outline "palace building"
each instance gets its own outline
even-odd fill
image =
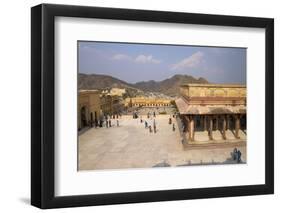
[[[113,113],[112,100],[112,96],[107,94],[104,94],[100,95],[100,100],[102,113],[105,115],[112,115]]]
[[[100,108],[101,110],[100,101],[100,92],[97,90],[81,90],[79,91],[78,102],[78,128],[79,130],[87,126],[91,126],[95,121],[95,120],[99,120],[100,116]]]
[[[246,140],[246,85],[222,84],[185,84],[180,87],[180,95],[182,96],[175,101],[181,118],[184,124],[184,131],[186,134],[188,142],[195,142],[203,139],[203,140],[207,141],[236,139]]]
[[[101,107],[101,108],[103,115],[113,115],[122,113],[122,112],[124,109],[124,102],[122,97],[118,95],[102,94],[100,95]]]
[[[156,107],[171,106],[171,100],[169,99],[153,97],[145,97],[143,96],[141,97],[127,98],[125,101],[125,105],[129,107]]]
[[[122,95],[126,93],[126,89],[115,88],[111,88],[110,91],[110,95],[115,96],[124,96]]]

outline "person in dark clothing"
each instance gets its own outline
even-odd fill
[[[182,125],[182,130],[185,134],[186,131],[186,128],[184,122]]]
[[[170,116],[169,120],[169,124],[172,124],[172,118]]]
[[[97,129],[98,125],[98,121],[99,120],[95,119],[95,126]]]
[[[234,161],[237,160],[237,152],[238,152],[237,148],[234,148],[232,155],[232,158]]]
[[[242,154],[240,150],[238,150],[237,153],[237,163],[240,163],[241,161],[241,156]]]

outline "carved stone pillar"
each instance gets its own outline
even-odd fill
[[[240,115],[235,115],[235,136],[238,140],[240,137],[239,137],[240,123]]]
[[[229,115],[226,115],[226,130],[230,129],[230,125],[229,127],[230,124],[229,121]]]
[[[187,133],[188,141],[191,141],[192,137],[191,132],[191,123],[190,116],[185,116],[185,118],[187,122]]]
[[[212,140],[213,140],[213,132],[212,134],[213,128],[213,121],[212,116],[209,116],[209,139]]]
[[[222,130],[222,134],[224,141],[226,138],[226,117],[227,116],[223,115],[223,121]]]
[[[197,126],[197,117],[196,116],[192,116],[193,123],[194,127],[194,132],[196,130]]]
[[[187,126],[186,124],[187,129],[186,127],[188,133],[190,130],[190,122],[189,124],[190,121],[189,116],[185,116],[185,120],[188,122],[186,122]]]
[[[189,139],[192,141],[194,141],[194,117],[192,116],[190,116],[189,120],[190,118],[190,124]]]

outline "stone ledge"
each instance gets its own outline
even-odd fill
[[[246,142],[245,140],[241,140],[229,141],[219,140],[221,141],[215,141],[203,142],[199,142],[195,141],[193,142],[183,143],[184,149],[199,149],[216,148],[235,147],[238,146],[236,147],[246,146]]]

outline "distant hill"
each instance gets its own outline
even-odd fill
[[[119,88],[123,88],[130,87],[130,85],[126,82],[110,76],[105,75],[91,74],[90,75],[84,74],[79,74],[78,81],[78,88],[81,89],[97,89],[110,88],[108,87],[114,88],[112,87]]]
[[[78,77],[78,89],[99,89],[118,88],[125,88],[126,92],[125,97],[133,97],[137,95],[141,95],[144,93],[132,85],[126,82],[116,78],[109,76],[106,75],[92,74],[89,75],[80,73]]]
[[[114,88],[112,87],[119,88],[125,88],[129,91],[135,93],[140,92],[139,90],[146,92],[158,92],[167,95],[171,96],[175,96],[179,94],[179,88],[181,84],[188,83],[210,83],[206,79],[202,78],[197,79],[191,76],[187,75],[174,75],[173,77],[166,79],[162,81],[144,81],[133,84],[128,83],[119,79],[109,76],[105,75],[91,74],[90,75],[84,74],[79,74],[78,81],[78,89],[95,89]]]
[[[159,92],[167,95],[174,96],[179,94],[179,90],[180,86],[181,85],[185,83],[209,83],[206,79],[202,78],[203,77],[197,79],[191,76],[187,75],[174,75],[173,77],[166,79],[162,81],[156,82],[158,81],[153,81],[139,82],[134,85],[134,87],[135,87],[142,90],[146,92],[148,91]]]

